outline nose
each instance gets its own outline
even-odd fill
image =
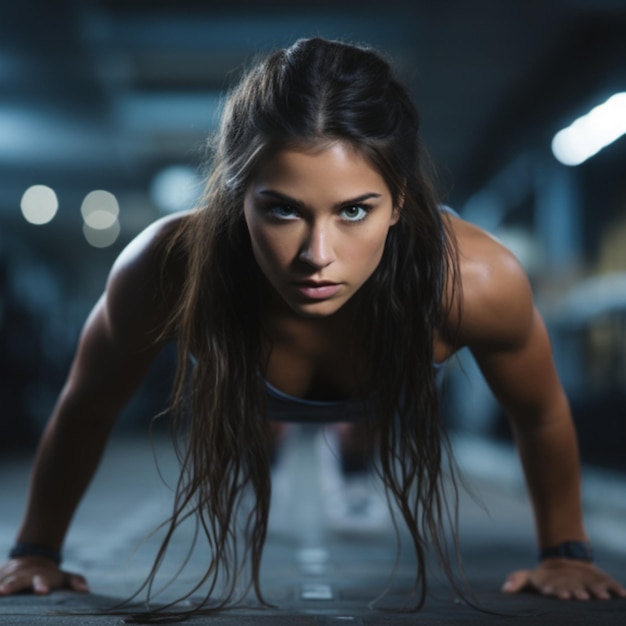
[[[335,260],[335,256],[330,235],[328,226],[321,224],[312,224],[308,230],[306,236],[299,253],[299,260],[316,269],[321,269],[328,266]]]

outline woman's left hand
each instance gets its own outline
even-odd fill
[[[509,574],[502,588],[505,593],[515,593],[529,589],[534,590],[545,596],[550,596],[565,600],[571,599],[586,600],[591,598],[608,599],[613,596],[626,598],[626,589],[607,574],[591,563],[578,560],[557,558],[543,560],[534,570],[517,570]]]

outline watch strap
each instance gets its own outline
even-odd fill
[[[538,560],[542,561],[548,558],[562,558],[592,562],[594,559],[593,549],[589,542],[577,541],[567,541],[555,546],[541,549]]]
[[[36,544],[25,542],[21,542],[14,545],[9,552],[9,558],[16,558],[28,556],[45,558],[54,562],[58,566],[61,562],[61,553],[57,550],[52,549]]]

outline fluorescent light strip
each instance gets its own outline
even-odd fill
[[[575,120],[572,124],[558,132],[552,140],[552,151],[556,159],[565,165],[572,166],[579,165],[613,142],[626,133],[626,92],[621,92],[612,96],[602,104],[595,107],[587,114]]]

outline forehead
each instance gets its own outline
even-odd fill
[[[385,180],[376,168],[364,154],[352,146],[341,142],[332,142],[320,146],[288,148],[277,151],[261,164],[251,182],[252,187],[264,186],[273,187],[299,187],[305,190],[310,187],[315,188],[319,191],[323,189],[341,191],[351,189],[390,193]]]

